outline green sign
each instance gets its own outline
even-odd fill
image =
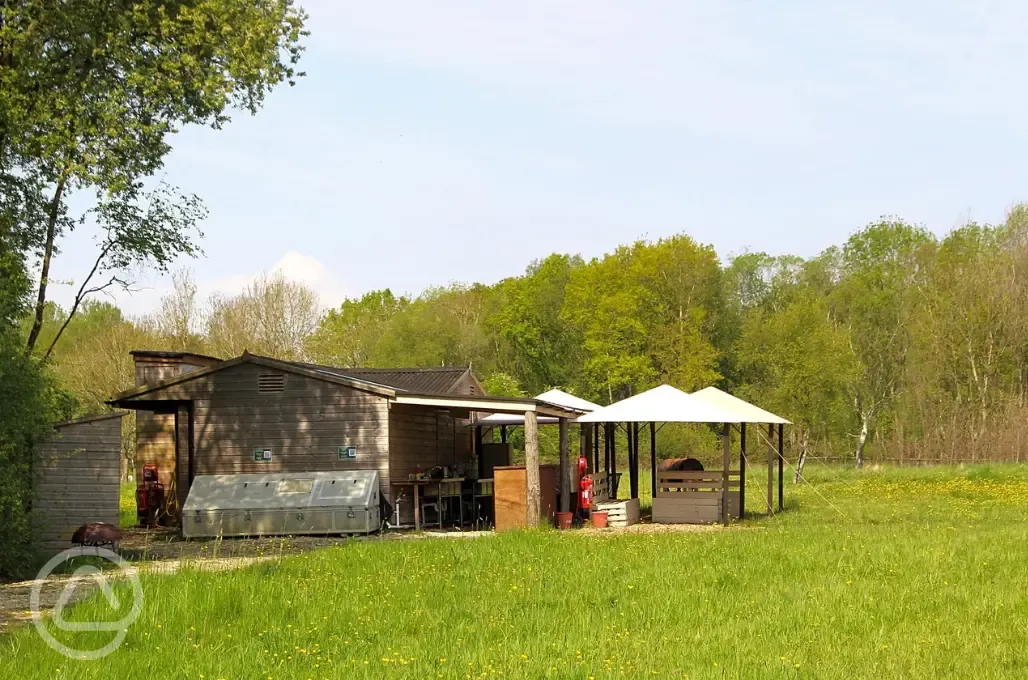
[[[254,461],[259,462],[270,462],[272,459],[272,449],[263,447],[256,447],[254,450]]]
[[[353,446],[341,446],[337,448],[338,459],[343,460],[355,460],[357,457],[357,447]]]

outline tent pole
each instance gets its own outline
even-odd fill
[[[632,439],[632,469],[630,489],[630,498],[636,498],[638,493],[638,431],[638,423],[631,423]]]
[[[775,458],[774,435],[774,425],[769,423],[767,439],[768,440],[767,449],[767,511],[769,515],[774,513],[774,468]]]
[[[570,512],[571,508],[570,500],[571,490],[570,478],[569,443],[569,426],[567,418],[561,417],[559,420],[559,461],[560,465],[559,469],[560,475],[559,485],[560,495],[560,506],[561,512]]]
[[[780,423],[778,426],[778,510],[781,511],[784,505],[784,425]]]
[[[592,424],[593,458],[594,460],[593,473],[599,473],[601,469],[600,467],[599,454],[599,424],[597,423]]]
[[[635,452],[635,427],[634,423],[626,423],[628,454],[629,490],[629,497],[634,499],[637,483],[636,477]]]
[[[609,485],[610,470],[609,441],[606,423],[600,424],[599,422],[597,425],[601,432],[602,430],[603,444],[603,473]]]
[[[740,427],[741,439],[740,450],[740,518],[745,518],[745,500],[746,478],[746,424],[741,422]]]
[[[501,425],[500,431],[501,435],[501,443],[507,443],[507,426],[505,425]]]
[[[722,524],[727,525],[730,517],[729,498],[729,470],[731,461],[730,428],[730,423],[724,423],[722,429],[722,434],[723,454],[721,499],[722,503],[721,514]]]
[[[478,474],[480,478],[484,477],[483,454],[483,427],[479,425],[475,427],[474,441],[473,444],[474,450],[474,454],[477,464]]]
[[[614,490],[613,486],[615,482],[617,475],[616,444],[616,424],[612,423],[608,425],[610,434],[610,449],[611,471],[611,478],[608,490],[612,497],[612,500],[617,497],[613,495]]]
[[[650,448],[651,470],[651,500],[656,497],[657,485],[657,473],[656,450],[655,441],[656,431],[655,422],[651,421],[649,425],[650,435]]]

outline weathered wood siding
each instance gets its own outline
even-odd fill
[[[33,470],[33,521],[39,548],[50,555],[71,547],[70,539],[75,530],[86,522],[104,522],[119,525],[119,496],[122,414],[58,423],[51,438],[37,449]]]
[[[410,474],[428,470],[436,466],[447,466],[470,477],[475,474],[475,464],[473,454],[473,432],[468,420],[454,417],[443,410],[431,407],[393,404],[389,412],[389,465],[391,478],[398,481],[408,479]],[[413,508],[411,500],[411,488],[402,489],[408,499],[401,507],[400,522],[413,522]],[[388,495],[391,503],[394,496]]]
[[[193,475],[209,474],[322,471],[356,469],[378,469],[384,495],[387,491],[389,479],[388,450],[388,404],[385,397],[348,387],[248,363],[244,363],[163,389],[146,396],[152,399],[192,402]],[[189,462],[188,411],[184,406],[179,413],[178,469],[181,489],[187,479]],[[261,392],[257,384],[261,376],[275,376],[283,382],[281,392]],[[259,447],[272,449],[272,459],[267,462],[255,461],[254,450]],[[338,448],[357,446],[357,457],[353,460],[339,459]]]
[[[160,482],[169,490],[175,488],[176,450],[175,413],[156,413],[139,409],[136,413],[136,460],[135,479],[141,479],[143,465],[150,463],[158,465]],[[149,385],[189,372],[202,369],[207,366],[201,364],[174,358],[135,357],[135,386]],[[214,365],[213,361],[208,365]]]
[[[143,464],[158,464],[160,480],[168,490],[173,488],[173,477],[175,466],[175,446],[174,415],[144,411],[136,411],[136,459],[135,480],[141,479]],[[149,360],[141,362],[138,358],[135,363],[135,382],[137,386],[152,384],[179,375],[181,366],[179,362]]]

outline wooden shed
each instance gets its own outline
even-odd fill
[[[86,522],[104,522],[119,525],[119,491],[122,417],[127,414],[120,412],[56,423],[50,438],[37,448],[33,468],[33,506],[32,519],[38,548],[50,556],[73,546],[70,542],[73,532]]]
[[[472,422],[476,412],[538,412],[549,416],[574,417],[577,413],[530,399],[487,398],[470,369],[344,369],[285,361],[245,353],[239,357],[184,372],[171,370],[172,375],[116,396],[111,403],[124,408],[155,414],[162,425],[160,444],[154,432],[144,431],[137,443],[137,466],[157,461],[168,481],[169,512],[173,514],[181,507],[196,475],[213,474],[355,470],[378,470],[382,497],[392,503],[393,480],[406,480],[409,475],[438,466],[467,471],[471,477],[476,468]],[[152,361],[154,353],[136,353],[137,360]],[[412,515],[412,507],[405,507],[404,515]]]

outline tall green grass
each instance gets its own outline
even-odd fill
[[[809,469],[810,484],[787,487],[788,511],[774,517],[757,516],[728,531],[637,535],[535,531],[464,540],[362,541],[223,573],[189,571],[173,576],[144,575],[145,607],[122,648],[101,662],[69,662],[46,647],[30,627],[0,639],[0,678],[158,678],[610,678],[633,677],[746,678],[1022,678],[1028,676],[1028,560],[1028,471],[1018,467],[933,468],[857,472],[819,467]],[[109,615],[107,601],[96,597],[74,608],[75,619]],[[100,646],[111,634],[57,634],[63,639]],[[753,511],[764,501],[757,474],[749,487]]]

